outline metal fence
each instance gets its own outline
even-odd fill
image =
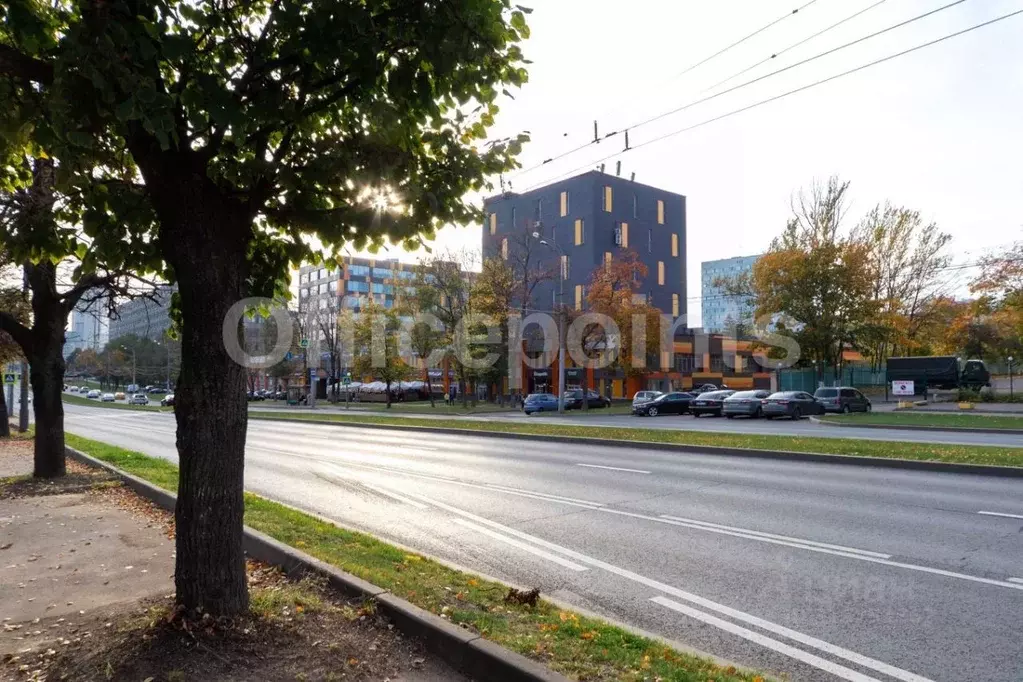
[[[847,365],[842,367],[836,378],[834,367],[816,368],[811,367],[807,368],[782,370],[779,374],[779,390],[786,391],[801,391],[812,392],[821,386],[847,386],[862,387],[885,386],[885,375],[884,371],[874,372],[869,366]]]

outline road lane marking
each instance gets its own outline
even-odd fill
[[[1023,584],[1023,578],[1010,577],[1010,578],[1006,579],[1011,582]]]
[[[986,511],[979,511],[978,514],[991,516],[1011,518],[1018,519],[1023,519],[1023,515]]]
[[[449,505],[415,493],[407,493],[412,497],[454,514],[563,555],[583,564],[601,569],[671,596],[682,599],[748,622],[808,645],[812,646],[855,663],[881,672],[907,682],[931,682],[925,678],[857,653],[728,607],[664,583],[573,550]]]
[[[370,490],[403,503],[419,509],[428,509],[427,505],[390,491],[364,482],[359,482],[362,486]]]
[[[889,559],[892,555],[814,541],[793,537],[735,527],[669,515],[661,515],[661,518],[679,522],[717,529],[740,532],[744,534],[779,540],[794,542],[799,544],[831,549],[843,552],[853,553],[885,559]]]
[[[876,679],[792,646],[674,601],[663,597],[652,597],[651,601],[717,628],[794,659],[827,672],[837,677],[854,682],[881,682]]]
[[[494,531],[462,519],[454,519],[455,523],[512,546],[560,565],[571,570],[579,572],[589,570],[584,566],[570,561],[554,554],[500,534]]]
[[[589,464],[577,463],[576,466],[588,468],[608,470],[642,474],[650,474],[651,471],[617,467],[596,465]]]
[[[476,484],[454,479],[450,479],[398,470],[394,470],[376,466],[351,462],[345,462],[340,464],[330,463],[333,467],[342,470],[346,467],[362,469],[380,473],[395,474],[420,479],[453,484],[492,492],[496,491],[518,496],[550,502],[556,502],[572,506],[595,510],[601,508],[604,504],[595,502],[573,498],[569,498],[491,484]]]

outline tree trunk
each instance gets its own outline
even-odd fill
[[[143,168],[160,221],[160,249],[177,275],[182,326],[180,373],[175,390],[179,484],[175,514],[176,530],[175,584],[177,601],[191,614],[200,611],[216,616],[232,616],[245,612],[249,606],[242,533],[244,508],[243,482],[247,416],[247,369],[231,359],[226,350],[224,325],[230,308],[248,294],[246,244],[251,234],[252,217],[244,207],[224,196],[202,172],[177,163],[158,163]],[[228,334],[240,334],[240,329],[228,329]]]
[[[430,399],[431,408],[435,408],[435,402],[434,397],[432,391],[432,384],[429,369],[425,369],[426,379],[426,384],[428,393],[429,401]]]
[[[387,380],[385,386],[385,392],[386,406],[389,410],[392,406],[391,393],[391,384],[390,380]]]
[[[38,264],[26,266],[27,277],[32,293],[32,305],[33,311],[32,344],[28,354],[35,421],[34,452],[34,476],[38,478],[56,478],[66,474],[62,389],[65,366],[62,354],[65,328],[68,314],[56,290],[56,267],[46,260]]]
[[[582,399],[581,410],[588,410],[588,392],[587,372],[585,366],[581,373],[582,377],[581,379]]]
[[[11,436],[9,419],[9,414],[6,399],[6,386],[0,386],[0,438],[8,438]]]

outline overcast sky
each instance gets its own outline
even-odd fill
[[[688,271],[690,324],[699,324],[700,262],[761,252],[786,223],[792,191],[835,173],[852,183],[851,222],[884,199],[916,209],[953,236],[957,262],[968,262],[986,249],[1023,238],[1023,14],[920,51],[606,160],[609,173],[621,158],[624,176],[635,171],[637,180],[688,196]],[[622,128],[706,96],[705,88],[874,3],[878,0],[818,0],[755,38],[681,76],[683,70],[751,32],[805,4],[805,0],[536,0],[529,19],[532,35],[523,48],[531,61],[529,83],[511,100],[502,101],[495,138],[528,129],[533,137],[520,159],[525,169],[592,139],[592,121],[597,118],[602,133]],[[1023,7],[1023,0],[966,0],[961,4],[889,33],[632,131],[629,140],[633,146]],[[734,79],[723,90],[946,4],[953,0],[887,0],[859,17]],[[584,170],[623,147],[621,135],[534,170],[509,177],[517,191]],[[441,247],[479,249],[481,233],[478,228],[442,230],[437,241]],[[390,256],[413,259],[392,249]]]

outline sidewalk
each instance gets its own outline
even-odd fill
[[[429,682],[465,679],[358,604],[348,604],[318,583],[290,581],[266,565],[249,563],[249,576],[252,613],[228,625],[204,621],[189,621],[187,633],[173,611],[174,571],[173,516],[132,493],[104,473],[69,460],[67,478],[45,484],[27,477],[32,465],[31,441],[0,441],[0,643],[0,680],[107,680],[180,679],[208,681],[262,679],[382,679]]]

